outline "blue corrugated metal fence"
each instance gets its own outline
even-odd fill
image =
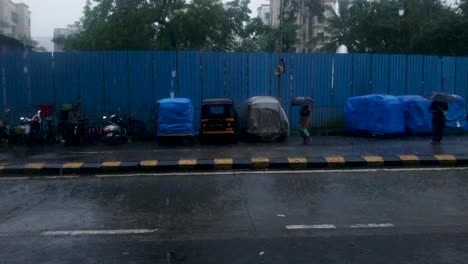
[[[283,54],[285,68],[282,78],[281,96],[279,96],[278,79],[273,72],[279,60],[279,54],[261,53],[232,53],[185,51],[181,52],[147,51],[107,51],[101,52],[58,53],[12,53],[0,54],[1,86],[0,102],[4,108],[11,109],[11,122],[21,115],[33,113],[39,104],[52,104],[57,111],[62,104],[81,103],[82,112],[92,120],[98,121],[100,116],[118,109],[124,114],[129,114],[149,125],[154,117],[154,104],[156,100],[172,96],[187,97],[193,101],[197,126],[202,100],[208,98],[228,97],[234,100],[239,111],[243,101],[252,96],[266,95],[281,97],[283,106],[291,120],[291,125],[297,125],[298,109],[288,107],[288,101],[294,96],[309,96],[315,98],[313,126],[323,128],[342,128],[343,106],[347,97],[375,93],[381,93],[398,95],[413,94],[423,95],[435,91],[459,94],[468,101],[468,58],[409,55],[369,54]]]

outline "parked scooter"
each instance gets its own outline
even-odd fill
[[[119,114],[113,114],[109,117],[105,116],[102,117],[102,140],[107,143],[115,144],[126,143],[127,141],[127,130],[126,125],[124,121]]]

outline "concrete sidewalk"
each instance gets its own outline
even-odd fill
[[[79,147],[67,147],[59,145],[42,147],[35,149],[29,149],[23,146],[12,148],[2,147],[0,154],[0,171],[4,174],[20,174],[24,172],[55,174],[72,173],[93,174],[102,172],[141,171],[207,170],[216,169],[252,169],[303,168],[352,167],[379,166],[429,165],[465,165],[468,158],[468,136],[459,135],[457,136],[446,136],[440,145],[430,145],[430,137],[373,138],[336,136],[330,137],[313,137],[311,145],[301,145],[302,139],[298,137],[290,137],[286,142],[278,143],[241,143],[228,145],[210,145],[158,146],[156,142],[138,142],[117,146],[103,145]]]

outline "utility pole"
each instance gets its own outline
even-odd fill
[[[171,44],[174,49],[175,47],[175,52],[176,58],[175,67],[176,89],[175,93],[178,97],[179,95],[179,89],[180,89],[179,85],[179,81],[178,64],[179,55],[178,52],[178,48],[177,43],[176,34],[173,30],[171,33]]]
[[[280,0],[280,26],[279,24],[280,32],[279,62],[275,74],[277,74],[278,78],[278,99],[281,104],[282,98],[282,76],[284,69],[283,56],[282,51],[283,53],[283,23],[284,15],[283,17],[284,11],[283,0]]]

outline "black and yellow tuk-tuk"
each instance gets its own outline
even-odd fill
[[[199,136],[201,141],[211,139],[215,140],[220,139],[232,142],[235,138],[237,132],[238,122],[238,116],[233,102],[231,99],[223,98],[218,99],[207,99],[202,101],[201,114],[201,123]]]

